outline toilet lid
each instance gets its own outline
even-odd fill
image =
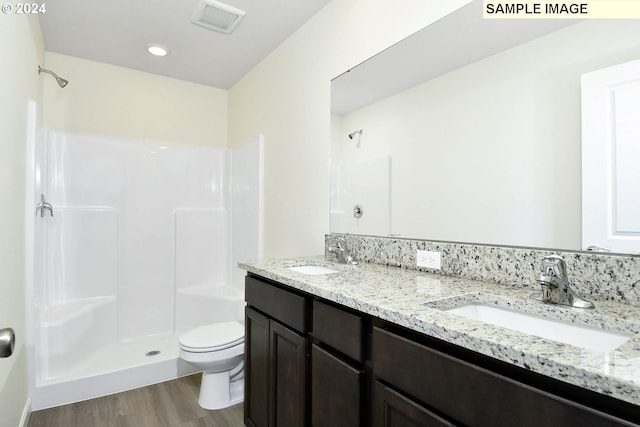
[[[205,352],[225,349],[240,344],[244,341],[244,326],[240,323],[236,321],[232,321],[201,326],[182,334],[179,339],[180,346],[187,351],[198,352]]]

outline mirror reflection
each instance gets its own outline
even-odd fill
[[[474,2],[332,81],[332,111],[331,150],[332,172],[348,166],[386,157],[390,159],[389,225],[367,233],[439,240],[577,250],[590,245],[581,238],[581,74],[640,58],[640,27],[637,20],[600,20],[578,21],[523,20],[482,20],[481,2]],[[332,231],[355,232],[344,228],[336,201],[344,188],[335,187],[338,180],[334,172],[330,194]],[[375,62],[383,63],[381,77],[358,75],[359,69]],[[420,82],[407,78],[407,69],[416,70],[424,63],[428,65],[418,73],[424,76]],[[356,145],[348,135],[361,129]],[[401,46],[421,37],[409,50]],[[359,89],[353,87],[353,80],[367,83]],[[376,215],[363,204],[363,212]],[[375,98],[376,89],[382,89],[383,94]],[[384,64],[386,57],[392,58],[391,64]]]

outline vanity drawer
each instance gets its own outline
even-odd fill
[[[253,277],[247,276],[245,279],[245,298],[248,305],[258,309],[291,328],[301,333],[305,334],[307,329],[306,314],[306,299],[302,296],[273,285]]]
[[[372,362],[374,375],[437,411],[464,425],[474,426],[509,427],[516,425],[520,427],[559,426],[587,426],[594,427],[633,426],[634,424],[527,385],[440,352],[380,328],[374,327],[372,339]]]
[[[331,305],[315,300],[313,301],[312,330],[312,335],[327,345],[356,360],[361,362],[363,358],[363,347],[362,343],[363,331],[363,322],[362,317]]]

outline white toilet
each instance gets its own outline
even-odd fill
[[[222,409],[243,401],[244,387],[244,326],[240,322],[232,321],[201,326],[183,333],[179,338],[180,350],[180,358],[203,371],[199,400],[200,406],[206,409]]]

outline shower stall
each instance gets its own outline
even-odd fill
[[[33,166],[35,177],[33,183],[34,212],[28,213],[28,220],[33,222],[33,278],[29,294],[33,302],[30,312],[31,323],[32,406],[34,410],[99,396],[165,380],[192,373],[192,368],[178,358],[178,337],[184,331],[203,324],[231,320],[242,320],[244,304],[242,274],[236,266],[238,260],[261,257],[262,215],[262,142],[260,137],[232,151],[184,144],[171,144],[72,134],[48,131],[44,137],[35,139]]]

